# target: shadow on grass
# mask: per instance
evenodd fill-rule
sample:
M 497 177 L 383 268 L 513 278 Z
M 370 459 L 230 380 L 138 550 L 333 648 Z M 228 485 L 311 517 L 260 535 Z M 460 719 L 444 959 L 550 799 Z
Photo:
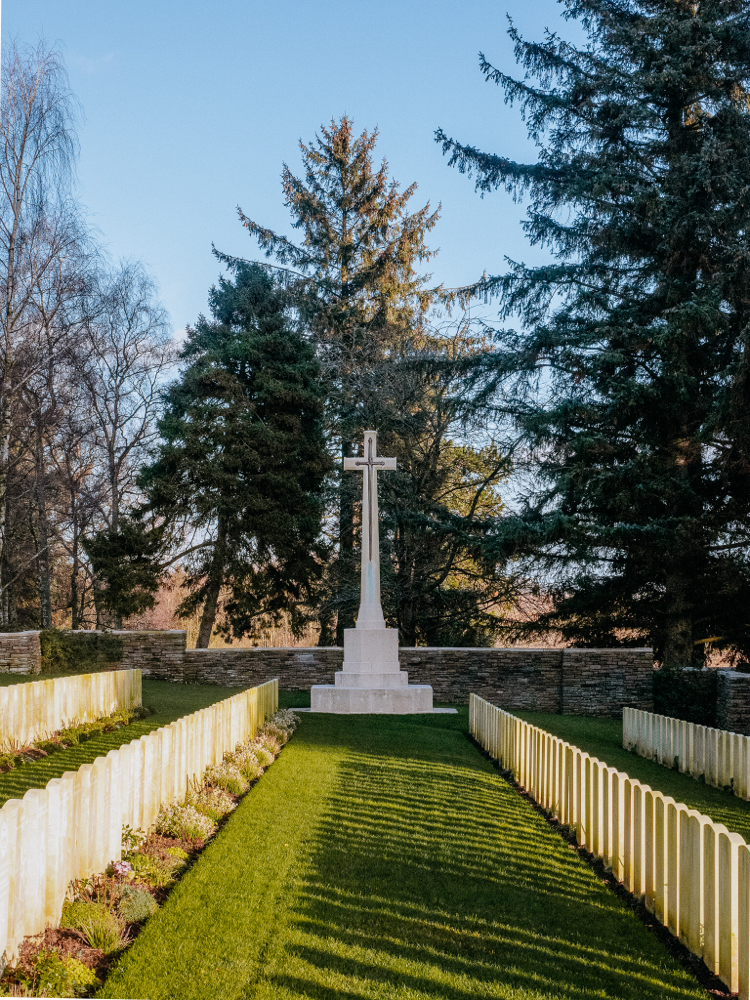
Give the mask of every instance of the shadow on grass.
M 310 878 L 299 898 L 296 926 L 302 938 L 291 949 L 300 968 L 274 975 L 275 986 L 294 995 L 321 998 L 363 995 L 359 986 L 367 982 L 367 995 L 436 996 L 458 1000 L 479 996 L 523 996 L 649 998 L 706 996 L 689 976 L 671 962 L 632 915 L 600 884 L 561 839 L 555 837 L 528 805 L 491 771 L 437 760 L 396 760 L 352 752 L 339 772 L 336 789 L 317 832 Z
M 465 710 L 457 716 L 379 717 L 303 716 L 297 733 L 268 774 L 254 788 L 118 964 L 98 996 L 193 1000 L 269 1000 L 363 998 L 370 1000 L 469 1000 L 480 996 L 516 1000 L 615 998 L 619 1000 L 684 1000 L 708 996 L 535 811 L 503 781 L 467 739 Z

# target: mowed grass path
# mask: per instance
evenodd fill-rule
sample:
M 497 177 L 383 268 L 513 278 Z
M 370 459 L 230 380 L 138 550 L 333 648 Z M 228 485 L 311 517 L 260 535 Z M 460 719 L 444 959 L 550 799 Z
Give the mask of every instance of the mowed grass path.
M 605 998 L 659 1000 L 707 996 L 531 806 L 510 788 L 468 740 L 466 711 L 459 714 L 403 717 L 305 715 L 292 741 L 231 817 L 113 970 L 97 997 L 189 1000 L 383 998 L 473 1000 L 477 998 Z
M 11 798 L 21 798 L 29 788 L 43 788 L 51 778 L 61 777 L 64 772 L 77 770 L 83 764 L 93 762 L 96 758 L 182 717 L 236 694 L 238 690 L 211 685 L 184 685 L 144 679 L 142 684 L 143 704 L 154 710 L 154 714 L 115 731 L 99 735 L 83 743 L 34 762 L 26 763 L 15 769 L 0 775 L 0 807 Z
M 750 803 L 720 789 L 714 788 L 685 775 L 624 749 L 622 745 L 622 720 L 585 718 L 524 711 L 514 713 L 525 720 L 559 737 L 622 772 L 710 817 L 714 822 L 724 824 L 730 831 L 738 833 L 750 844 Z

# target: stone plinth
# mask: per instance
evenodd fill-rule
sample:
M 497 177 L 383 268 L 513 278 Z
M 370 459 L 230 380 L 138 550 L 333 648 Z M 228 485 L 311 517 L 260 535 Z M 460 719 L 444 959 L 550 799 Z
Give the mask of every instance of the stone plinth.
M 311 687 L 311 712 L 343 714 L 414 714 L 431 712 L 433 707 L 433 693 L 430 685 L 408 685 L 408 673 L 399 669 L 398 630 L 383 628 L 357 628 L 345 630 L 343 669 L 335 674 L 334 685 L 315 685 Z

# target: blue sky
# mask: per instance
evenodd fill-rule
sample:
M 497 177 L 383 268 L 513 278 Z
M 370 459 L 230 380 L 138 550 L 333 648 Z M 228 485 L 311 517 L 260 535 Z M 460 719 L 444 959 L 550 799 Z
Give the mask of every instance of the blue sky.
M 502 191 L 480 200 L 470 180 L 449 168 L 433 138 L 436 127 L 469 144 L 521 160 L 536 159 L 517 108 L 507 108 L 496 85 L 485 83 L 478 69 L 478 51 L 507 72 L 515 72 L 511 42 L 506 33 L 506 11 L 527 38 L 541 38 L 545 26 L 574 37 L 578 29 L 560 19 L 561 6 L 552 0 L 463 0 L 397 0 L 302 3 L 298 0 L 205 0 L 201 3 L 168 0 L 7 0 L 2 5 L 2 42 L 36 43 L 40 36 L 59 47 L 85 118 L 80 130 L 79 195 L 111 256 L 141 258 L 154 274 L 177 332 L 206 310 L 207 292 L 220 270 L 210 245 L 239 256 L 258 257 L 257 247 L 237 220 L 236 205 L 258 222 L 282 232 L 292 233 L 280 186 L 282 162 L 300 172 L 299 139 L 309 142 L 320 125 L 347 112 L 358 130 L 379 126 L 378 158 L 385 157 L 400 186 L 418 182 L 413 207 L 442 202 L 442 216 L 429 241 L 441 250 L 431 267 L 435 282 L 453 286 L 471 282 L 482 274 L 503 272 L 505 255 L 534 263 L 543 252 L 527 246 L 519 223 L 524 210 Z

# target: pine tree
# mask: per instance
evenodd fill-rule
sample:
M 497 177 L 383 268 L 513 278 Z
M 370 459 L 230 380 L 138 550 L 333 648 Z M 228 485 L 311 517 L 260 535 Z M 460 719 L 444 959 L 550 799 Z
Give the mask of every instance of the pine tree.
M 568 17 L 580 19 L 590 40 L 579 48 L 550 33 L 542 43 L 527 42 L 511 27 L 517 58 L 528 74 L 515 80 L 481 59 L 483 75 L 501 86 L 508 101 L 518 101 L 541 152 L 537 163 L 523 165 L 437 134 L 453 165 L 473 175 L 482 194 L 500 187 L 531 199 L 525 228 L 532 243 L 552 248 L 554 262 L 536 268 L 513 262 L 507 275 L 483 280 L 462 294 L 498 295 L 504 320 L 519 314 L 525 329 L 499 331 L 500 346 L 491 361 L 503 401 L 538 465 L 538 483 L 518 515 L 499 520 L 488 558 L 531 558 L 551 584 L 556 606 L 540 625 L 560 627 L 569 639 L 598 644 L 650 641 L 665 664 L 676 667 L 697 661 L 709 638 L 750 656 L 750 323 L 750 185 L 750 7 L 740 0 L 564 0 Z
M 301 621 L 297 608 L 311 582 L 320 574 L 321 485 L 330 466 L 323 433 L 323 395 L 313 346 L 290 322 L 284 294 L 261 267 L 235 263 L 232 281 L 222 277 L 210 295 L 212 321 L 202 317 L 189 332 L 182 356 L 187 365 L 180 379 L 169 388 L 160 430 L 163 441 L 155 461 L 144 470 L 139 481 L 149 500 L 144 509 L 171 525 L 182 523 L 207 537 L 189 579 L 193 591 L 181 606 L 181 614 L 203 607 L 197 646 L 207 648 L 224 592 L 225 629 L 237 635 L 251 633 L 261 620 L 291 610 L 293 626 Z
M 342 457 L 353 454 L 364 426 L 354 387 L 363 366 L 372 366 L 389 354 L 404 337 L 417 338 L 433 295 L 426 287 L 429 276 L 416 274 L 415 266 L 433 256 L 423 240 L 438 220 L 438 212 L 429 213 L 429 204 L 412 214 L 406 210 L 417 184 L 400 191 L 397 183 L 389 179 L 386 161 L 375 170 L 372 158 L 378 130 L 355 137 L 351 120 L 345 116 L 320 131 L 311 144 L 300 143 L 305 173 L 301 180 L 284 164 L 283 187 L 285 202 L 303 239 L 298 243 L 263 228 L 240 211 L 240 219 L 268 256 L 274 258 L 303 322 L 313 334 L 328 387 L 329 428 L 335 447 Z M 321 644 L 343 643 L 343 628 L 352 627 L 359 597 L 355 547 L 354 512 L 356 489 L 351 476 L 333 483 L 338 553 L 329 570 L 330 601 L 324 602 L 328 612 L 321 622 Z M 336 637 L 331 631 L 336 617 Z

